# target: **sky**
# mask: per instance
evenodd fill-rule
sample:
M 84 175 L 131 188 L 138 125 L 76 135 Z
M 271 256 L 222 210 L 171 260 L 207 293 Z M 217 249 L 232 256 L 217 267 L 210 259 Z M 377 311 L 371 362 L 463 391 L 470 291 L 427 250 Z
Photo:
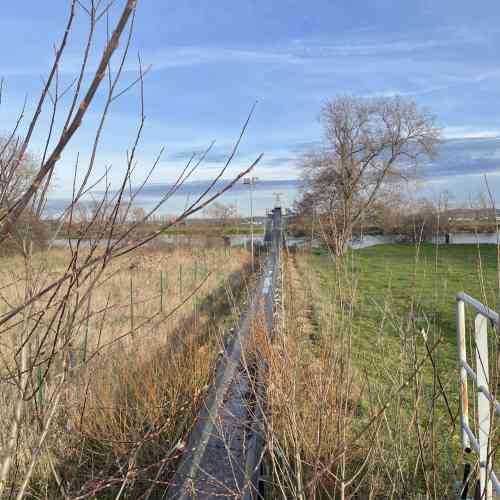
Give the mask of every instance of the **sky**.
M 404 95 L 434 114 L 445 138 L 435 159 L 423 166 L 421 192 L 431 198 L 448 189 L 457 204 L 474 198 L 484 189 L 484 173 L 494 193 L 500 198 L 500 24 L 500 2 L 484 0 L 479 8 L 474 2 L 458 0 L 373 1 L 281 0 L 187 0 L 177 1 L 139 0 L 129 59 L 125 65 L 122 88 L 137 77 L 137 53 L 144 66 L 152 65 L 145 80 L 144 97 L 146 121 L 137 156 L 138 162 L 134 182 L 140 184 L 161 149 L 165 148 L 151 179 L 153 188 L 143 201 L 149 203 L 173 180 L 194 152 L 199 154 L 215 140 L 215 144 L 193 178 L 197 183 L 212 178 L 225 162 L 253 105 L 257 103 L 237 155 L 225 175 L 229 179 L 251 163 L 261 152 L 265 155 L 252 174 L 259 178 L 255 193 L 256 213 L 262 213 L 273 204 L 273 192 L 281 192 L 284 205 L 291 205 L 296 194 L 300 155 L 321 143 L 322 132 L 318 117 L 322 103 L 338 95 L 377 96 Z M 26 98 L 25 127 L 53 57 L 53 46 L 60 40 L 70 4 L 65 0 L 49 1 L 22 0 L 3 3 L 0 21 L 0 77 L 4 77 L 4 93 L 0 109 L 0 134 L 11 130 Z M 110 166 L 108 181 L 116 188 L 123 174 L 127 149 L 131 147 L 139 122 L 139 93 L 136 87 L 113 103 L 98 152 L 95 176 L 100 175 Z M 60 202 L 71 194 L 75 161 L 78 154 L 80 169 L 85 163 L 104 98 L 105 89 L 101 89 L 81 128 L 57 165 L 51 198 Z M 76 76 L 88 26 L 87 15 L 79 7 L 60 74 L 61 88 Z M 46 106 L 30 147 L 36 158 L 42 155 L 49 122 L 49 110 Z M 242 213 L 248 212 L 248 193 L 242 188 L 227 195 L 223 201 L 237 204 Z M 103 17 L 89 69 L 95 66 L 106 28 Z M 164 209 L 175 212 L 185 205 L 187 196 L 185 192 Z M 117 0 L 110 19 L 115 21 L 122 2 Z M 56 127 L 62 124 L 62 114 L 56 121 Z

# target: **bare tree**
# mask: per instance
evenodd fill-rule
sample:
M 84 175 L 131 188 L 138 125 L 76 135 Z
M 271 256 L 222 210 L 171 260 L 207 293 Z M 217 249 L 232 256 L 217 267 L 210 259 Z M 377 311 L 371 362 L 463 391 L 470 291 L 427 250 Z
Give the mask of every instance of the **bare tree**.
M 400 236 L 413 244 L 417 244 L 431 239 L 438 236 L 442 228 L 441 223 L 441 213 L 439 207 L 431 200 L 427 198 L 420 198 L 416 199 L 406 199 L 405 212 L 402 216 L 398 226 L 397 231 Z
M 145 209 L 142 207 L 135 206 L 132 210 L 132 218 L 134 222 L 141 222 L 145 219 L 146 213 Z
M 225 204 L 218 202 L 214 202 L 211 206 L 207 207 L 204 212 L 207 216 L 217 221 L 224 227 L 227 225 L 230 220 L 236 218 L 236 209 L 235 205 L 229 204 Z
M 400 223 L 405 211 L 407 201 L 404 196 L 400 183 L 391 182 L 381 187 L 375 199 L 371 205 L 367 207 L 365 211 L 362 215 L 358 224 L 360 231 L 374 230 L 381 231 L 386 234 L 394 232 Z
M 376 200 L 384 185 L 407 179 L 414 174 L 419 161 L 422 157 L 431 156 L 440 137 L 440 132 L 435 123 L 434 117 L 418 108 L 414 102 L 400 97 L 367 99 L 355 97 L 339 97 L 323 105 L 320 118 L 324 129 L 324 143 L 322 148 L 307 155 L 302 164 L 304 184 L 303 201 L 313 205 L 323 226 L 323 232 L 329 245 L 337 255 L 342 255 L 346 250 L 355 226 Z
M 27 151 L 21 151 L 21 139 L 18 137 L 5 137 L 0 137 L 0 207 L 6 208 L 28 188 L 36 172 L 36 162 L 32 155 Z
M 36 159 L 27 149 L 24 153 L 21 149 L 21 138 L 13 135 L 0 137 L 0 217 L 7 212 L 12 204 L 30 185 L 36 173 Z M 33 210 L 33 206 L 27 206 L 11 229 L 11 238 L 8 245 L 3 245 L 0 250 L 2 254 L 18 250 L 22 243 L 28 239 L 39 247 L 47 243 L 47 229 L 37 213 Z

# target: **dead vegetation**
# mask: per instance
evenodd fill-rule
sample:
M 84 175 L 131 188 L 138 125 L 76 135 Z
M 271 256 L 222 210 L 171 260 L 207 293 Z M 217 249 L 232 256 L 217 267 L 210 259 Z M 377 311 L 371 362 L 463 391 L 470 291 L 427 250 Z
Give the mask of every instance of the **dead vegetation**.
M 34 395 L 28 402 L 20 441 L 17 448 L 14 475 L 9 477 L 6 488 L 16 491 L 18 478 L 24 477 L 33 459 L 34 452 L 38 454 L 27 493 L 38 496 L 82 498 L 125 491 L 143 494 L 165 484 L 212 378 L 217 358 L 235 302 L 246 289 L 245 278 L 249 271 L 250 260 L 247 251 L 234 249 L 192 249 L 169 252 L 144 250 L 119 265 L 111 265 L 96 283 L 92 298 L 75 318 L 70 342 L 66 345 L 64 362 L 68 363 L 64 391 L 60 387 L 60 381 L 55 375 L 51 357 L 42 352 L 26 388 Z M 13 307 L 22 296 L 25 278 L 21 259 L 10 257 L 11 271 L 1 273 L 3 305 Z M 59 250 L 41 257 L 40 265 L 55 274 L 66 264 L 71 252 L 66 250 Z M 17 350 L 16 331 L 12 329 L 9 345 L 2 344 L 3 379 L 11 379 L 12 367 L 8 365 Z M 15 396 L 15 390 L 5 388 L 2 421 L 8 418 L 9 400 Z M 37 450 L 40 432 L 44 432 L 48 418 L 53 419 L 41 449 Z M 49 331 L 42 345 L 54 345 L 58 339 Z M 2 432 L 0 441 L 5 444 L 9 436 Z

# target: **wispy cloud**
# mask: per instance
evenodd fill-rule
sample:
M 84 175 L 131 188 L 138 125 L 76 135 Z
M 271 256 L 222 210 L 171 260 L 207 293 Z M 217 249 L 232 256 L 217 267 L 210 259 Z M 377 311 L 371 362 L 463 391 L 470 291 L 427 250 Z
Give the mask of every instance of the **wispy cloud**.
M 372 92 L 364 95 L 364 97 L 390 97 L 401 96 L 414 97 L 444 90 L 449 89 L 452 85 L 432 85 L 428 86 L 423 86 L 415 90 L 408 90 L 400 88 L 396 88 L 377 91 Z
M 288 156 L 290 157 L 281 157 L 267 158 L 264 160 L 266 165 L 268 165 L 272 167 L 281 167 L 285 166 L 287 167 L 294 166 L 297 161 L 297 157 L 292 157 Z
M 236 47 L 232 48 L 212 46 L 185 46 L 179 47 L 168 48 L 152 53 L 151 55 L 145 54 L 145 60 L 150 60 L 154 70 L 158 70 L 169 68 L 219 63 L 266 64 L 291 64 L 295 65 L 304 63 L 304 57 L 297 53 L 265 47 L 259 48 L 241 48 Z
M 485 131 L 481 137 L 476 134 L 470 133 L 466 130 L 462 131 L 458 130 L 462 134 L 452 139 L 448 139 L 440 146 L 437 158 L 426 164 L 423 169 L 423 176 L 428 179 L 436 178 L 453 180 L 459 177 L 474 176 L 485 174 L 500 173 L 500 136 L 492 136 L 489 131 Z M 468 133 L 469 137 L 464 137 Z
M 287 179 L 271 180 L 259 179 L 255 186 L 255 191 L 257 194 L 262 192 L 298 189 L 300 181 L 296 179 Z M 183 183 L 181 187 L 176 192 L 175 196 L 199 195 L 205 192 L 212 183 L 212 180 L 197 180 Z M 137 198 L 142 199 L 149 198 L 158 199 L 162 197 L 172 188 L 172 184 L 156 182 L 158 183 L 151 183 L 143 187 L 138 194 Z M 231 192 L 240 193 L 248 193 L 248 187 L 240 181 L 232 187 Z M 210 191 L 212 193 L 226 186 L 230 180 L 218 180 Z M 97 190 L 93 192 L 98 195 L 103 195 L 102 191 Z M 55 198 L 54 202 L 61 203 L 61 198 Z M 132 192 L 136 192 L 139 188 L 132 186 Z
M 321 141 L 300 141 L 292 143 L 287 148 L 293 153 L 297 155 L 301 155 L 312 150 L 316 149 L 322 145 Z
M 500 138 L 500 129 L 486 129 L 478 128 L 467 126 L 448 126 L 443 128 L 443 135 L 445 139 L 485 139 Z
M 194 160 L 198 159 L 204 154 L 206 149 L 199 148 L 195 148 L 191 150 L 176 151 L 167 155 L 167 159 L 175 161 L 186 162 L 190 160 L 194 155 Z M 205 163 L 216 163 L 220 164 L 228 160 L 229 154 L 228 152 L 218 151 L 210 151 L 205 157 L 203 161 Z
M 485 35 L 480 36 L 476 31 L 449 28 L 442 32 L 433 31 L 409 34 L 362 31 L 339 35 L 335 38 L 317 37 L 304 37 L 286 41 L 282 43 L 209 45 L 171 45 L 142 51 L 143 64 L 151 64 L 153 73 L 178 68 L 193 68 L 212 65 L 223 65 L 227 67 L 242 65 L 246 67 L 261 66 L 267 71 L 299 72 L 304 82 L 313 92 L 321 96 L 321 88 L 331 88 L 333 76 L 344 81 L 370 78 L 370 88 L 363 89 L 365 94 L 371 96 L 390 96 L 395 95 L 418 96 L 442 92 L 454 87 L 500 79 L 500 67 L 492 61 L 456 58 L 456 54 L 465 48 L 476 47 L 484 42 Z M 26 75 L 39 75 L 45 71 L 47 65 L 42 62 L 28 65 L 4 67 L 1 71 L 4 76 Z M 68 53 L 61 66 L 61 73 L 68 75 L 76 73 L 80 66 L 80 56 Z M 137 62 L 131 57 L 124 70 L 137 73 Z M 96 70 L 98 53 L 88 67 L 89 74 Z M 263 91 L 262 84 L 254 93 L 259 94 Z M 269 94 L 275 92 L 271 87 Z
M 212 46 L 192 46 L 170 47 L 144 54 L 144 60 L 149 62 L 154 70 L 160 70 L 179 67 L 213 64 L 229 64 L 284 65 L 301 66 L 305 69 L 310 69 L 327 64 L 332 68 L 331 64 L 341 61 L 363 58 L 378 56 L 402 56 L 406 54 L 413 54 L 417 51 L 430 51 L 450 42 L 435 40 L 397 40 L 385 42 L 360 43 L 348 42 L 333 43 L 329 41 L 324 41 L 303 39 L 279 46 L 230 47 Z

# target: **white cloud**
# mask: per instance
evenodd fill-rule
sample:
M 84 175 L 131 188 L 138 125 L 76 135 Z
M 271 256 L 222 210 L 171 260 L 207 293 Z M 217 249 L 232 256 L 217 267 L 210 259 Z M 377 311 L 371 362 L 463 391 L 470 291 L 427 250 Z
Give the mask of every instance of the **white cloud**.
M 449 126 L 443 128 L 443 137 L 446 139 L 488 139 L 500 137 L 500 129 L 478 129 L 473 127 L 463 126 Z
M 425 86 L 425 85 L 417 89 L 409 91 L 410 90 L 397 89 L 397 88 L 381 90 L 372 92 L 364 95 L 364 97 L 384 97 L 407 96 L 409 97 L 413 96 L 417 96 L 427 94 L 434 92 L 448 89 L 451 86 L 447 85 L 433 85 Z
M 183 46 L 185 47 L 170 48 L 155 52 L 149 58 L 152 62 L 154 70 L 167 68 L 198 65 L 198 64 L 231 63 L 298 64 L 302 64 L 304 61 L 300 55 L 285 51 L 275 50 L 268 48 L 261 49 L 257 48 L 252 49 L 198 46 Z M 147 53 L 144 60 L 148 59 Z
M 170 47 L 144 54 L 144 60 L 150 62 L 155 70 L 174 67 L 191 66 L 201 64 L 224 63 L 280 64 L 295 65 L 312 65 L 325 62 L 331 67 L 331 63 L 336 63 L 338 58 L 347 59 L 367 56 L 412 53 L 416 51 L 433 49 L 451 43 L 444 40 L 396 40 L 384 42 L 375 41 L 369 42 L 343 41 L 338 43 L 325 40 L 305 39 L 299 39 L 285 45 L 244 47 L 198 46 L 190 46 Z

